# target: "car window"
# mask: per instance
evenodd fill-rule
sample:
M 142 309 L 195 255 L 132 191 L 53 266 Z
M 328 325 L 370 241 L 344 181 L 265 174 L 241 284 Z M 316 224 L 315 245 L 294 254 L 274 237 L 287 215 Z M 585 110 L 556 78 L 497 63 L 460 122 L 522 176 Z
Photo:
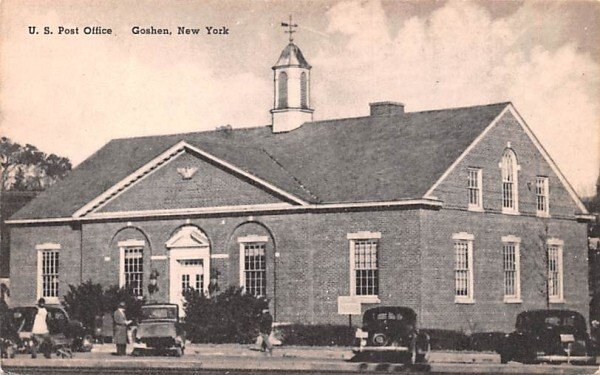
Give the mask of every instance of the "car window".
M 547 316 L 544 321 L 547 324 L 545 325 L 558 326 L 560 325 L 560 318 L 555 316 Z
M 142 308 L 142 319 L 177 319 L 177 311 L 176 307 L 163 307 L 159 308 Z

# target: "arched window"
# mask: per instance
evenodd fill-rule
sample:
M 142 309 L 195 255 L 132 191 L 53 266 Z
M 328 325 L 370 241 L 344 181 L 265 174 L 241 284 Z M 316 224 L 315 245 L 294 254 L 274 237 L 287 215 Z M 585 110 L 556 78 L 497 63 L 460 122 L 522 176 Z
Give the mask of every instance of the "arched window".
M 307 99 L 307 77 L 306 72 L 302 72 L 300 79 L 301 99 L 301 107 L 304 108 L 308 108 Z
M 287 108 L 288 104 L 288 77 L 286 72 L 282 72 L 279 74 L 278 87 L 278 108 Z
M 518 196 L 517 165 L 517 160 L 514 151 L 510 149 L 506 149 L 503 154 L 501 163 L 502 183 L 502 205 L 503 211 L 509 211 L 514 212 L 518 211 Z

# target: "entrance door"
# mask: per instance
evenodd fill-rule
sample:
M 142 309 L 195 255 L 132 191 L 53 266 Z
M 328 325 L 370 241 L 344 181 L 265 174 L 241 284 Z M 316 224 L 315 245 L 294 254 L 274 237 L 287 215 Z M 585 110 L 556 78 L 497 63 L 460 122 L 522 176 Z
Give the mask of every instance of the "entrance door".
M 203 259 L 178 259 L 180 275 L 179 279 L 181 280 L 179 293 L 179 299 L 183 300 L 186 291 L 191 290 L 200 291 L 204 291 L 204 265 Z

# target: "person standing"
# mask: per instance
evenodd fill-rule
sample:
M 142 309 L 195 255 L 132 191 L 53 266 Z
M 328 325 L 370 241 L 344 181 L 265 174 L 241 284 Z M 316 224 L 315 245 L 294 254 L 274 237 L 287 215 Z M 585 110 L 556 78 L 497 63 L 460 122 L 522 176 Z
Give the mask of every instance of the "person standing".
M 113 322 L 114 326 L 113 333 L 113 339 L 116 345 L 117 353 L 115 354 L 121 356 L 126 355 L 127 335 L 127 328 L 131 321 L 126 319 L 125 310 L 125 302 L 120 302 L 117 309 L 113 315 Z
M 46 359 L 47 358 L 51 358 L 51 354 L 52 346 L 50 342 L 49 331 L 47 321 L 48 312 L 45 306 L 45 299 L 41 297 L 38 301 L 37 312 L 35 316 L 32 331 L 32 339 L 31 354 L 32 358 L 36 358 L 37 356 L 38 347 L 40 347 Z
M 259 320 L 259 329 L 260 337 L 262 338 L 261 351 L 266 350 L 271 356 L 273 351 L 273 345 L 270 339 L 272 328 L 273 319 L 268 309 L 263 309 L 262 313 Z

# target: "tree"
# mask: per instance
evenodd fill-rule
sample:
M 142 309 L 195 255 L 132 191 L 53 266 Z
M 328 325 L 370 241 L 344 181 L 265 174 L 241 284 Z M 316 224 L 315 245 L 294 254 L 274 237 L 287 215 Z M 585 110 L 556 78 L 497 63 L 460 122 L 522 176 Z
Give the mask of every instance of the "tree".
M 72 165 L 68 158 L 60 157 L 54 154 L 46 154 L 30 144 L 23 146 L 14 142 L 5 136 L 0 139 L 0 190 L 42 190 L 64 177 L 71 169 Z

